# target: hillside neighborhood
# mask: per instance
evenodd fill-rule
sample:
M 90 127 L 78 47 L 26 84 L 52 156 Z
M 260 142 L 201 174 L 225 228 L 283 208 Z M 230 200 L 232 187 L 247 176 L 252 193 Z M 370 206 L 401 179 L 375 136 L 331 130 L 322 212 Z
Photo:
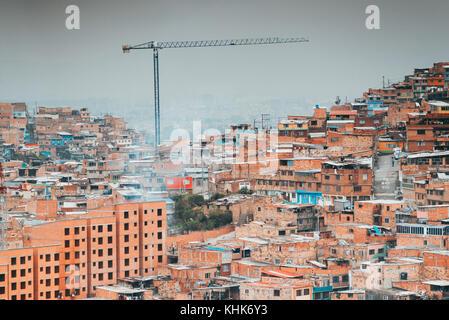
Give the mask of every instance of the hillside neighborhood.
M 310 106 L 310 115 L 298 115 L 294 109 L 273 127 L 238 122 L 219 134 L 210 130 L 153 145 L 147 134 L 129 127 L 125 120 L 111 114 L 96 116 L 86 107 L 33 107 L 20 102 L 0 102 L 1 197 L 0 300 L 68 300 L 91 299 L 124 300 L 449 300 L 449 62 L 438 62 L 427 68 L 416 68 L 400 82 L 369 89 L 352 102 L 337 102 L 329 106 Z

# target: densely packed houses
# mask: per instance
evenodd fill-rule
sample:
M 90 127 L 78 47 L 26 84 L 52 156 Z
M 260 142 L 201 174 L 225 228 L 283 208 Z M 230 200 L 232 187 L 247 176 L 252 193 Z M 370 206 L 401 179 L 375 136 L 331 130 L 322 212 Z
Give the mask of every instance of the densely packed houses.
M 128 128 L 124 120 L 111 116 L 95 117 L 85 108 L 38 108 L 32 115 L 24 103 L 0 103 L 0 131 L 4 185 L 6 190 L 7 245 L 0 253 L 0 299 L 213 299 L 336 300 L 403 300 L 449 299 L 449 62 L 439 62 L 428 68 L 416 69 L 402 81 L 379 89 L 370 89 L 352 102 L 325 107 L 315 106 L 310 116 L 290 115 L 269 129 L 244 124 L 232 126 L 223 133 L 205 133 L 191 139 L 181 138 L 162 145 L 156 150 L 146 144 L 146 135 Z M 199 194 L 207 201 L 199 208 L 207 215 L 213 212 L 231 212 L 233 224 L 218 229 L 183 232 L 176 228 L 173 196 L 178 194 Z

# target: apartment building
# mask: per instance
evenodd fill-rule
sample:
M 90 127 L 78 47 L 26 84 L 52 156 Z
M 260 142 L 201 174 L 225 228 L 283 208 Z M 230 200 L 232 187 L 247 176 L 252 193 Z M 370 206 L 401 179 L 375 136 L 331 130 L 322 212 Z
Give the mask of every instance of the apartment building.
M 95 296 L 97 286 L 115 285 L 119 279 L 135 276 L 149 276 L 155 274 L 158 267 L 166 264 L 166 213 L 165 202 L 142 202 L 140 203 L 127 203 L 93 209 L 85 213 L 67 213 L 62 217 L 48 220 L 28 219 L 24 221 L 24 248 L 3 251 L 2 260 L 3 270 L 15 270 L 4 274 L 5 289 L 4 294 L 7 299 L 43 299 L 80 299 Z M 16 271 L 14 265 L 21 265 Z

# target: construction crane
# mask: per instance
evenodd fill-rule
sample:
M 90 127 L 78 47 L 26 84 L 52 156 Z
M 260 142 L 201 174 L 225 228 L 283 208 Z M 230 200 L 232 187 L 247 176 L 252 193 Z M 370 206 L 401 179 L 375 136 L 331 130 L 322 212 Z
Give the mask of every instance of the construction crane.
M 123 45 L 122 47 L 123 53 L 128 53 L 132 50 L 149 49 L 153 49 L 154 77 L 154 101 L 155 123 L 155 133 L 154 142 L 156 151 L 158 150 L 160 143 L 160 112 L 159 89 L 159 57 L 158 59 L 159 50 L 171 48 L 184 48 L 207 47 L 233 46 L 242 45 L 256 45 L 277 44 L 288 43 L 309 42 L 309 40 L 305 38 L 284 38 L 272 37 L 270 38 L 238 39 L 228 40 L 213 40 L 191 41 L 184 41 L 162 42 L 152 41 L 136 45 Z
M 1 209 L 0 216 L 0 249 L 3 250 L 8 248 L 8 246 L 7 241 L 8 243 L 7 233 L 8 219 L 6 202 L 7 196 L 7 188 L 4 184 L 4 179 L 3 164 L 1 160 L 0 163 L 0 211 Z

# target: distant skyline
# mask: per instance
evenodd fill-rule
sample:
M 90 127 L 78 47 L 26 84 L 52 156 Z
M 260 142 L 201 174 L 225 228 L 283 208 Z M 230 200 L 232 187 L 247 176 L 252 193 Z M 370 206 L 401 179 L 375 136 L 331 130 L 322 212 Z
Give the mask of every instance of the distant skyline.
M 308 37 L 309 43 L 266 46 L 176 49 L 161 50 L 160 59 L 162 126 L 173 126 L 178 122 L 177 117 L 214 117 L 227 112 L 218 107 L 221 101 L 250 101 L 255 104 L 270 100 L 298 101 L 298 109 L 289 113 L 308 113 L 315 104 L 329 104 L 338 96 L 352 100 L 369 88 L 382 86 L 382 75 L 393 82 L 398 81 L 418 67 L 430 67 L 435 62 L 449 60 L 449 43 L 445 34 L 449 9 L 449 1 L 381 0 L 322 0 L 318 1 L 270 0 L 225 1 L 203 0 L 180 1 L 166 0 L 152 1 L 134 0 L 125 1 L 108 0 L 0 0 L 0 101 L 26 101 L 32 109 L 35 102 L 40 106 L 87 106 L 95 112 L 110 112 L 129 119 L 136 118 L 153 127 L 153 71 L 151 50 L 144 50 L 124 55 L 121 50 L 122 44 L 136 44 L 148 41 L 200 40 L 261 37 Z M 381 30 L 368 30 L 365 26 L 365 8 L 371 3 L 380 7 Z M 69 31 L 65 27 L 66 14 L 64 9 L 71 4 L 79 6 L 81 13 L 81 29 Z M 233 115 L 252 118 L 239 106 L 237 110 L 229 109 Z M 197 115 L 192 116 L 196 109 L 204 105 L 210 108 Z M 134 110 L 145 114 L 128 114 Z M 280 111 L 270 105 L 274 114 Z

